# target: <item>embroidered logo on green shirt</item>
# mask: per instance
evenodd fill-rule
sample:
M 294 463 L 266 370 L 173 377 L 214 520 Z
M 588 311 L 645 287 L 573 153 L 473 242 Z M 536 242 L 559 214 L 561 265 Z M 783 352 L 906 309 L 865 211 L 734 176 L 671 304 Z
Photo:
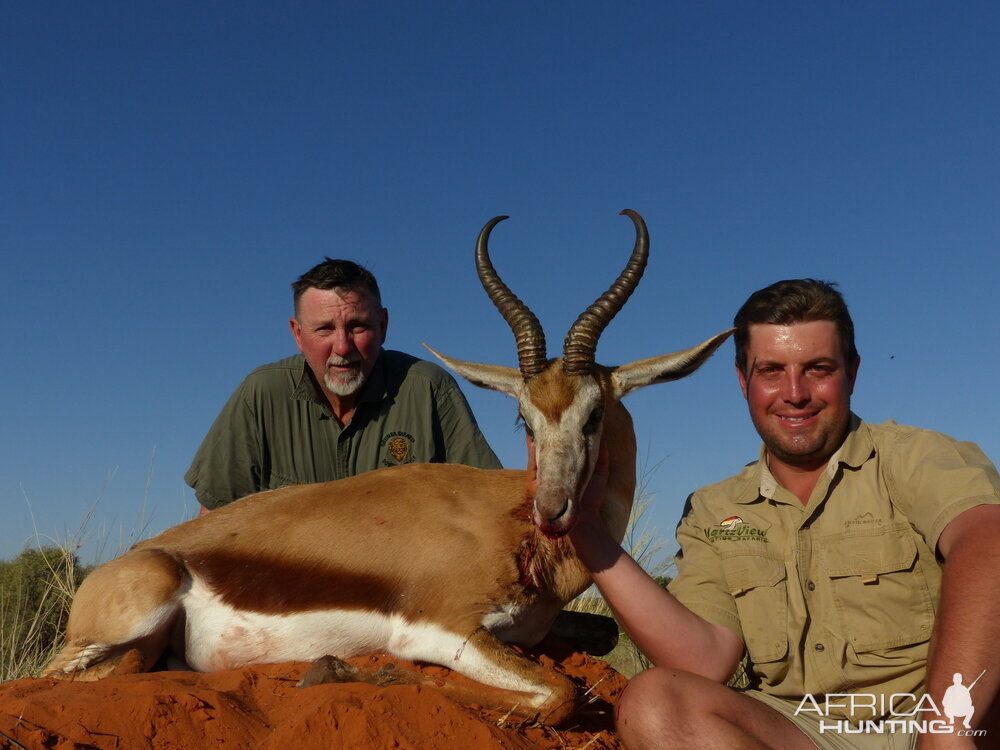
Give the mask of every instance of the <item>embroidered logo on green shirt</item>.
M 414 437 L 408 433 L 400 431 L 387 433 L 382 440 L 381 446 L 384 452 L 381 462 L 383 466 L 390 466 L 414 462 L 413 448 L 415 441 Z

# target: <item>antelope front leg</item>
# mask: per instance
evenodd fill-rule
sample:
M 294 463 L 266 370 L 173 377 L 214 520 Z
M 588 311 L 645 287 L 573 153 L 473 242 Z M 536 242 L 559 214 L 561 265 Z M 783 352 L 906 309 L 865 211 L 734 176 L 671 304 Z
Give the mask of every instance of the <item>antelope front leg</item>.
M 572 681 L 552 668 L 547 668 L 535 661 L 519 654 L 481 626 L 460 643 L 459 648 L 437 662 L 481 683 L 482 687 L 450 683 L 444 688 L 447 693 L 466 693 L 462 700 L 505 711 L 528 718 L 536 717 L 545 724 L 559 724 L 571 715 L 576 707 L 576 689 Z
M 385 668 L 384 674 L 368 675 L 337 658 L 328 656 L 317 660 L 298 686 L 305 687 L 328 682 L 362 681 L 377 684 L 419 684 L 431 686 L 461 703 L 474 704 L 531 719 L 536 718 L 547 724 L 558 724 L 567 718 L 575 708 L 576 688 L 570 680 L 556 671 L 519 654 L 499 640 L 482 626 L 466 638 L 438 630 L 433 639 L 410 640 L 406 635 L 399 638 L 387 649 L 393 654 L 410 660 L 427 662 L 447 667 L 480 684 L 469 684 L 463 681 L 434 679 L 421 674 L 397 668 Z

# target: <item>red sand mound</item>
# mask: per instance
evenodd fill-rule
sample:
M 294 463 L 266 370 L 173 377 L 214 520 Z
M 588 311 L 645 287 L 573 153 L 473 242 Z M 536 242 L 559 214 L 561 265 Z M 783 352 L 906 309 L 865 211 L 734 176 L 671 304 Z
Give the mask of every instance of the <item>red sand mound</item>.
M 305 662 L 267 665 L 207 674 L 177 671 L 119 676 L 96 682 L 69 682 L 46 679 L 24 679 L 0 685 L 0 750 L 35 748 L 197 750 L 204 748 L 283 750 L 290 748 L 348 748 L 352 750 L 381 750 L 389 748 L 481 750 L 499 748 L 587 748 L 599 750 L 622 747 L 613 732 L 613 704 L 627 681 L 600 659 L 558 648 L 549 638 L 544 652 L 560 657 L 538 656 L 543 662 L 552 664 L 580 685 L 581 706 L 573 718 L 556 728 L 546 727 L 477 707 L 457 704 L 431 688 L 412 685 L 377 687 L 366 683 L 330 684 L 301 689 L 294 686 L 309 666 Z M 403 667 L 419 668 L 393 656 L 357 657 L 348 661 L 369 672 L 391 662 Z M 424 675 L 458 680 L 464 679 L 440 667 L 420 666 Z

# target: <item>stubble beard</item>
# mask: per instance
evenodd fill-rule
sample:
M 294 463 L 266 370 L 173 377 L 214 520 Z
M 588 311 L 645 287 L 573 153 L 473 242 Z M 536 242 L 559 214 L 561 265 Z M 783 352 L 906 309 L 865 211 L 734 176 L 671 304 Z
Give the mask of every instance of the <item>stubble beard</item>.
M 825 464 L 842 443 L 846 435 L 848 420 L 844 419 L 843 424 L 833 424 L 823 425 L 818 432 L 806 435 L 791 436 L 783 435 L 778 431 L 767 428 L 759 430 L 768 453 L 775 458 L 788 465 L 806 468 L 819 464 Z

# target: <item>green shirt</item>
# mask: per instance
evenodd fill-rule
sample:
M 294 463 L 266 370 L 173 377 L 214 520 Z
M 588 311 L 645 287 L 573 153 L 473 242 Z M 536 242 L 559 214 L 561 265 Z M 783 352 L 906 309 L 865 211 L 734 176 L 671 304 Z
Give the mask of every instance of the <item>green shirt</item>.
M 677 575 L 669 590 L 688 608 L 706 620 L 732 629 L 745 643 L 763 693 L 794 700 L 810 694 L 822 703 L 825 693 L 922 694 L 928 649 L 940 593 L 942 567 L 934 554 L 939 536 L 950 520 L 976 505 L 1000 503 L 1000 474 L 977 446 L 930 431 L 888 423 L 868 425 L 853 415 L 848 437 L 829 463 L 806 505 L 776 482 L 762 457 L 736 476 L 696 492 L 678 529 Z M 854 719 L 878 718 L 862 714 Z
M 253 493 L 291 484 L 333 481 L 382 467 L 413 462 L 448 462 L 488 469 L 502 468 L 499 461 L 486 442 L 454 378 L 437 365 L 397 351 L 383 350 L 362 392 L 360 402 L 350 422 L 341 429 L 301 354 L 257 368 L 237 387 L 206 436 L 185 477 L 203 506 L 212 509 Z

